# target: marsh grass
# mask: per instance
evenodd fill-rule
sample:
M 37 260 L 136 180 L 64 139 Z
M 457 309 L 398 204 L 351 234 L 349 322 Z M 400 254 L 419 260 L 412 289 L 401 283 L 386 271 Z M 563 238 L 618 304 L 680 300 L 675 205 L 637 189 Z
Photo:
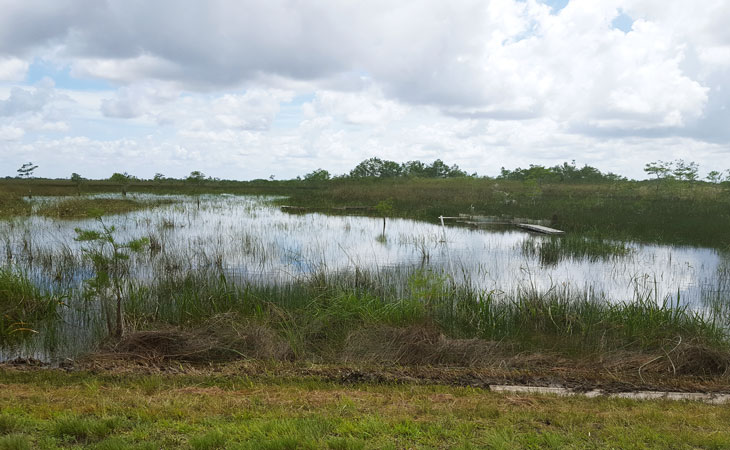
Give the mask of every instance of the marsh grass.
M 726 225 L 730 219 L 730 184 L 670 182 L 659 185 L 650 181 L 621 181 L 593 184 L 541 183 L 486 179 L 468 177 L 448 179 L 338 179 L 325 182 L 314 182 L 253 180 L 249 182 L 223 181 L 191 185 L 179 180 L 170 180 L 163 183 L 136 181 L 127 186 L 130 192 L 199 195 L 203 193 L 223 193 L 287 196 L 279 203 L 337 213 L 331 208 L 355 205 L 373 207 L 384 199 L 392 199 L 392 209 L 387 215 L 436 222 L 440 215 L 451 216 L 471 212 L 476 214 L 552 220 L 555 227 L 573 233 L 597 233 L 612 240 L 632 240 L 681 245 L 697 245 L 716 248 L 730 248 L 730 230 Z M 26 215 L 29 210 L 21 199 L 31 187 L 35 195 L 76 195 L 78 186 L 67 180 L 22 179 L 0 180 L 0 203 L 4 199 L 14 206 L 0 209 L 0 216 Z M 84 193 L 119 192 L 122 186 L 114 182 L 90 180 L 84 183 Z
M 703 184 L 671 183 L 657 190 L 652 183 L 629 181 L 595 184 L 580 184 L 558 183 L 535 186 L 522 182 L 468 178 L 442 179 L 338 180 L 298 189 L 291 187 L 283 204 L 304 207 L 330 208 L 349 205 L 374 205 L 384 198 L 392 198 L 393 204 L 392 215 L 435 222 L 440 215 L 453 216 L 464 213 L 492 216 L 520 217 L 551 220 L 554 227 L 571 233 L 598 234 L 611 240 L 630 240 L 685 245 L 698 245 L 716 248 L 726 248 L 730 243 L 730 229 L 725 225 L 730 219 L 730 199 L 727 186 Z
M 19 216 L 24 216 L 29 214 L 31 210 L 30 204 L 22 199 L 22 197 L 12 194 L 0 191 L 0 219 L 9 218 Z
M 37 334 L 40 326 L 53 328 L 53 321 L 57 318 L 57 310 L 61 302 L 59 298 L 43 293 L 26 277 L 5 268 L 0 268 L 0 345 L 11 344 L 22 340 L 30 335 Z
M 185 330 L 203 330 L 203 334 L 218 338 L 211 346 L 238 349 L 227 356 L 290 358 L 336 361 L 346 353 L 352 357 L 348 344 L 352 336 L 364 330 L 403 329 L 426 329 L 450 339 L 479 339 L 485 342 L 499 342 L 511 351 L 550 352 L 570 357 L 582 358 L 619 351 L 658 352 L 668 351 L 678 343 L 691 343 L 713 349 L 720 355 L 730 355 L 727 317 L 693 310 L 678 299 L 659 299 L 648 296 L 617 301 L 556 287 L 543 291 L 527 287 L 509 294 L 481 291 L 454 284 L 447 278 L 424 270 L 410 273 L 405 291 L 378 284 L 383 278 L 360 270 L 356 280 L 351 274 L 332 275 L 284 285 L 238 285 L 227 282 L 224 277 L 187 276 L 181 279 L 163 280 L 150 287 L 131 289 L 126 314 L 139 330 L 173 326 Z M 255 354 L 250 346 L 251 338 L 243 324 L 235 333 L 225 332 L 247 322 L 275 333 L 262 335 L 271 342 L 284 341 L 290 350 Z M 720 356 L 720 367 L 711 369 L 723 371 L 730 360 Z M 219 321 L 221 315 L 228 315 L 229 320 Z M 433 361 L 433 355 L 426 355 L 424 360 Z M 469 364 L 467 355 L 461 364 Z
M 524 256 L 537 257 L 543 265 L 553 265 L 565 259 L 571 258 L 576 259 L 585 259 L 590 261 L 609 260 L 627 256 L 633 251 L 624 241 L 611 241 L 600 238 L 586 237 L 575 235 L 566 235 L 564 236 L 553 236 L 546 238 L 534 238 L 523 241 L 521 245 L 521 251 Z
M 93 218 L 99 215 L 99 211 L 105 214 L 118 214 L 170 204 L 173 201 L 165 199 L 160 199 L 152 201 L 145 201 L 130 199 L 100 198 L 78 197 L 80 198 L 70 198 L 57 202 L 48 203 L 39 208 L 36 212 L 37 214 L 53 218 L 64 219 L 74 219 Z
M 588 287 L 580 290 L 559 282 L 537 288 L 526 281 L 505 285 L 505 291 L 484 289 L 479 277 L 489 276 L 488 268 L 455 275 L 451 262 L 430 266 L 426 261 L 446 243 L 437 235 L 391 234 L 384 245 L 418 250 L 422 260 L 381 267 L 376 264 L 359 265 L 349 254 L 347 264 L 337 269 L 328 268 L 320 246 L 307 247 L 296 242 L 278 247 L 279 235 L 268 228 L 284 229 L 285 242 L 319 221 L 287 221 L 263 213 L 269 206 L 260 202 L 228 201 L 205 197 L 199 209 L 183 203 L 157 213 L 136 214 L 115 218 L 120 240 L 135 239 L 148 233 L 153 239 L 130 258 L 130 266 L 115 289 L 123 306 L 123 329 L 131 339 L 107 343 L 106 348 L 132 354 L 141 351 L 152 358 L 180 358 L 199 361 L 244 358 L 331 361 L 358 356 L 351 346 L 369 336 L 376 345 L 360 345 L 370 349 L 385 342 L 376 333 L 399 340 L 399 349 L 415 349 L 407 339 L 424 343 L 423 359 L 409 358 L 415 363 L 471 364 L 471 357 L 446 359 L 446 352 L 455 348 L 456 340 L 477 340 L 461 343 L 469 348 L 499 346 L 513 352 L 548 352 L 581 358 L 621 351 L 670 352 L 678 342 L 712 349 L 713 373 L 725 368 L 730 322 L 727 308 L 692 309 L 690 300 L 637 289 L 633 296 L 607 298 Z M 51 322 L 42 327 L 46 337 L 59 349 L 70 348 L 58 341 L 86 342 L 89 351 L 105 336 L 103 306 L 79 286 L 104 270 L 83 259 L 83 251 L 69 242 L 55 248 L 38 243 L 44 238 L 29 221 L 5 226 L 9 266 L 33 269 L 36 278 L 69 300 L 62 323 L 67 325 L 55 332 Z M 631 251 L 626 243 L 571 235 L 556 239 L 530 239 L 522 251 L 540 253 L 540 260 L 618 258 Z M 727 289 L 718 287 L 714 305 L 727 304 Z M 31 289 L 34 283 L 13 281 L 11 290 Z M 260 227 L 251 220 L 258 214 L 271 221 Z M 369 243 L 379 228 L 361 233 Z M 23 297 L 49 299 L 37 290 Z M 221 221 L 220 216 L 233 215 L 230 223 Z M 215 232 L 199 234 L 198 226 Z M 74 327 L 87 331 L 66 333 Z

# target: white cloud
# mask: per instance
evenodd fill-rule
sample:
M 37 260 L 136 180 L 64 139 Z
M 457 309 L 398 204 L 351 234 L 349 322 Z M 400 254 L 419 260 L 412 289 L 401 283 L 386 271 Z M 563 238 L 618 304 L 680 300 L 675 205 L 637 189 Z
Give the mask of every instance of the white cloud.
M 17 140 L 21 139 L 25 133 L 23 129 L 17 127 L 11 126 L 0 126 L 0 140 L 8 141 Z
M 28 113 L 35 113 L 40 112 L 54 99 L 55 95 L 53 81 L 47 78 L 32 88 L 28 89 L 17 87 L 12 88 L 9 95 L 6 99 L 0 101 L 0 116 L 16 116 Z
M 13 57 L 0 57 L 0 81 L 21 81 L 25 76 L 29 66 L 28 62 L 22 59 Z
M 385 98 L 380 90 L 373 88 L 369 89 L 357 92 L 341 92 L 325 90 L 317 92 L 313 101 L 308 107 L 314 108 L 308 113 L 338 117 L 346 123 L 358 125 L 385 125 L 390 122 L 400 119 L 409 109 L 401 103 Z
M 104 116 L 116 118 L 134 118 L 154 113 L 158 107 L 164 105 L 177 99 L 181 95 L 181 90 L 171 83 L 157 82 L 142 82 L 119 88 L 114 98 L 106 98 L 101 101 L 101 111 Z
M 420 0 L 356 2 L 316 0 L 305 5 L 287 0 L 190 2 L 182 9 L 178 2 L 60 0 L 50 5 L 31 0 L 5 3 L 0 21 L 0 80 L 17 81 L 0 83 L 0 126 L 5 140 L 2 152 L 46 152 L 50 159 L 62 144 L 74 149 L 92 172 L 100 164 L 129 165 L 129 170 L 187 173 L 193 169 L 228 177 L 294 176 L 318 167 L 344 172 L 364 158 L 376 156 L 399 160 L 440 158 L 471 170 L 495 174 L 499 167 L 576 160 L 639 177 L 643 159 L 691 158 L 707 165 L 730 160 L 728 116 L 730 105 L 730 3 L 723 0 L 704 0 L 701 5 L 679 0 L 572 0 L 559 13 L 537 0 Z M 97 92 L 22 83 L 34 60 L 44 60 L 81 83 L 84 79 L 109 81 L 115 88 Z M 611 25 L 619 15 L 633 25 L 626 32 Z M 164 167 L 151 170 L 154 160 Z

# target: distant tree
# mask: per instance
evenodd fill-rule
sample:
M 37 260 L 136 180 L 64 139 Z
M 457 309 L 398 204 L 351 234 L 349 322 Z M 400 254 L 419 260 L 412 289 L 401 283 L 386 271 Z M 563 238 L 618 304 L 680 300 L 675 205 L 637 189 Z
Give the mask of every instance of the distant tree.
M 676 179 L 686 181 L 693 182 L 698 179 L 698 175 L 699 165 L 694 162 L 686 162 L 681 159 L 679 159 L 674 162 L 674 167 L 673 174 Z
M 131 181 L 138 180 L 138 178 L 125 172 L 124 173 L 120 173 L 114 172 L 108 181 L 110 181 L 121 184 L 121 192 L 122 196 L 126 196 L 128 187 L 129 187 Z
M 302 178 L 306 181 L 328 181 L 331 177 L 330 173 L 326 170 L 322 169 L 317 169 L 307 174 Z
M 116 172 L 112 174 L 113 175 L 109 178 L 109 182 L 110 181 L 118 183 L 126 183 L 130 181 L 133 177 L 126 172 L 122 173 L 118 173 Z
M 403 171 L 405 175 L 415 177 L 428 177 L 427 167 L 424 163 L 420 161 L 415 160 L 413 161 L 409 161 L 403 164 Z
M 672 169 L 673 163 L 659 160 L 654 162 L 648 163 L 645 166 L 644 170 L 647 174 L 655 176 L 657 180 L 669 178 L 673 176 L 673 172 Z
M 194 185 L 193 194 L 196 200 L 197 208 L 200 209 L 200 187 L 205 180 L 205 173 L 196 170 L 191 172 L 189 176 L 186 178 L 186 182 Z
M 428 177 L 433 178 L 444 178 L 466 176 L 466 172 L 460 170 L 457 165 L 449 166 L 439 159 L 437 159 L 429 166 L 425 170 Z
M 390 178 L 402 176 L 403 172 L 402 167 L 399 163 L 392 161 L 387 160 L 383 160 L 383 163 L 380 169 L 380 178 Z
M 401 165 L 394 161 L 382 160 L 376 157 L 374 157 L 363 161 L 350 171 L 350 177 L 357 178 L 373 177 L 380 178 L 387 178 L 396 177 L 402 175 L 403 169 Z
M 706 177 L 707 180 L 712 183 L 720 183 L 723 179 L 722 172 L 720 172 L 716 170 L 711 170 Z
M 153 180 L 154 181 L 158 182 L 163 181 L 166 179 L 164 175 L 161 173 L 155 173 Z
M 75 172 L 71 174 L 70 179 L 72 183 L 76 186 L 77 190 L 77 195 L 81 195 L 81 186 L 84 179 L 82 176 Z
M 32 177 L 34 170 L 38 168 L 38 166 L 33 164 L 32 162 L 27 162 L 22 165 L 19 169 L 17 169 L 19 179 L 20 178 L 22 178 L 27 179 Z
M 511 171 L 502 167 L 500 176 L 498 178 L 509 180 L 523 181 L 534 180 L 539 183 L 545 181 L 561 181 L 561 175 L 557 173 L 551 168 L 547 168 L 543 166 L 530 164 L 529 168 L 524 169 L 519 167 Z
M 204 181 L 206 177 L 204 173 L 196 170 L 197 171 L 193 171 L 186 177 L 186 181 L 191 183 L 200 184 Z

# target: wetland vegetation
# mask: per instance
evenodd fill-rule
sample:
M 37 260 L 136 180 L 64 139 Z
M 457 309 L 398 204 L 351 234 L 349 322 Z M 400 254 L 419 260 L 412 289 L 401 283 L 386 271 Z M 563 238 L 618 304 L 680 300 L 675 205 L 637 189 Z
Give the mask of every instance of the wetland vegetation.
M 652 403 L 640 408 L 618 400 L 511 398 L 457 387 L 360 386 L 340 389 L 342 381 L 472 384 L 464 380 L 502 380 L 516 383 L 577 383 L 586 387 L 725 391 L 730 377 L 730 219 L 728 184 L 664 178 L 640 182 L 584 171 L 588 179 L 561 180 L 534 168 L 503 172 L 497 180 L 467 176 L 452 165 L 413 166 L 396 176 L 365 172 L 335 179 L 318 170 L 300 180 L 243 182 L 207 179 L 199 172 L 185 180 L 142 180 L 124 174 L 109 180 L 11 180 L 0 182 L 0 360 L 108 370 L 111 375 L 137 367 L 188 371 L 214 364 L 255 364 L 253 371 L 296 374 L 288 382 L 275 374 L 271 380 L 225 377 L 225 382 L 208 373 L 198 378 L 125 375 L 112 380 L 87 373 L 15 372 L 16 369 L 1 369 L 0 448 L 98 446 L 100 449 L 150 445 L 223 448 L 248 442 L 276 442 L 272 447 L 378 448 L 398 436 L 396 447 L 485 446 L 623 446 L 626 427 L 617 428 L 627 411 L 647 411 L 666 432 L 635 428 L 630 442 L 644 447 L 693 443 L 694 446 L 724 446 L 727 436 L 667 426 L 687 414 Z M 200 406 L 201 397 L 189 390 L 204 383 L 205 389 L 228 389 L 229 383 L 257 385 L 269 395 L 277 389 L 289 389 L 286 395 L 305 396 L 304 390 L 327 398 L 332 390 L 344 389 L 332 411 L 352 410 L 352 421 L 328 418 L 327 413 L 287 419 L 289 406 L 267 403 L 279 416 L 268 416 L 245 394 L 251 426 L 234 429 L 215 418 L 185 425 L 169 420 L 176 414 L 191 414 L 191 407 L 230 416 L 218 398 Z M 433 389 L 492 405 L 501 412 L 492 420 L 450 400 L 448 425 L 425 411 L 425 422 L 408 422 L 393 412 L 375 426 L 360 396 L 375 389 L 380 396 L 410 396 L 407 402 L 431 402 Z M 555 237 L 535 235 L 506 225 L 472 228 L 457 223 L 442 227 L 437 217 L 461 214 L 493 216 L 508 223 L 515 217 L 546 221 L 568 233 Z M 8 401 L 16 395 L 39 399 L 38 389 L 51 389 L 53 399 L 82 394 L 88 400 L 84 413 L 65 410 L 41 418 L 44 403 L 19 412 Z M 593 429 L 590 438 L 573 432 L 571 426 L 532 433 L 523 430 L 538 418 L 552 423 L 574 423 L 564 414 L 573 411 L 615 411 L 617 417 L 579 425 Z M 171 388 L 179 401 L 148 420 L 124 419 L 139 412 L 141 394 L 163 397 Z M 131 408 L 110 410 L 96 393 L 127 389 L 118 399 Z M 716 431 L 720 408 L 693 405 Z M 382 374 L 383 367 L 413 367 L 417 374 Z M 336 384 L 301 373 L 316 365 Z M 532 409 L 526 416 L 503 402 L 547 406 Z M 437 168 L 443 178 L 418 177 L 409 172 Z M 425 376 L 417 368 L 443 372 L 439 377 Z M 474 429 L 476 419 L 491 425 Z
M 0 228 L 5 257 L 4 272 L 36 290 L 26 295 L 29 305 L 51 299 L 48 316 L 61 318 L 57 327 L 47 327 L 34 308 L 11 303 L 15 315 L 6 314 L 4 335 L 27 336 L 26 346 L 5 345 L 5 356 L 30 354 L 45 359 L 94 350 L 109 336 L 145 332 L 149 339 L 167 339 L 148 332 L 183 333 L 193 330 L 187 342 L 209 345 L 188 352 L 199 360 L 208 354 L 233 358 L 247 355 L 333 362 L 356 359 L 417 363 L 490 364 L 511 353 L 544 352 L 572 358 L 594 358 L 623 351 L 661 357 L 676 373 L 681 357 L 705 359 L 707 366 L 694 368 L 698 373 L 721 374 L 728 370 L 728 256 L 724 246 L 726 229 L 713 237 L 719 244 L 709 248 L 654 244 L 667 238 L 619 239 L 626 232 L 595 228 L 582 233 L 576 229 L 561 237 L 542 237 L 514 229 L 473 230 L 391 217 L 385 233 L 379 215 L 419 216 L 424 210 L 398 208 L 419 191 L 421 208 L 435 208 L 446 203 L 430 203 L 431 195 L 455 195 L 471 214 L 482 212 L 492 203 L 512 208 L 521 203 L 524 181 L 459 179 L 323 180 L 279 183 L 293 192 L 287 198 L 203 194 L 207 185 L 199 180 L 193 196 L 143 194 L 150 184 L 125 184 L 125 193 L 48 196 L 64 186 L 38 182 L 28 214 L 7 219 Z M 275 204 L 294 203 L 305 194 L 310 204 L 335 206 L 317 195 L 350 198 L 354 205 L 389 205 L 386 212 L 373 208 L 375 217 L 313 214 L 293 215 L 279 211 Z M 620 186 L 599 184 L 547 185 L 579 204 L 597 192 L 628 192 L 657 197 L 656 189 L 643 189 L 641 183 L 612 180 Z M 503 196 L 521 200 L 506 202 L 463 191 L 468 185 L 491 192 L 509 182 L 517 186 Z M 695 199 L 723 193 L 724 185 L 675 188 Z M 85 216 L 106 205 L 115 213 L 99 223 Z M 537 207 L 545 197 L 527 199 L 535 219 L 552 217 Z M 571 222 L 552 213 L 554 227 Z M 119 252 L 130 241 L 140 253 Z M 210 188 L 226 189 L 226 182 L 208 181 Z M 275 350 L 267 350 L 255 339 L 272 341 Z M 650 236 L 659 236 L 667 230 L 658 226 Z M 387 189 L 388 199 L 373 203 Z M 89 190 L 107 188 L 87 182 Z M 172 180 L 160 188 L 175 190 Z M 66 215 L 51 213 L 68 209 L 75 211 Z M 211 339 L 197 339 L 203 329 Z M 374 355 L 372 348 L 382 348 L 384 355 Z M 262 181 L 241 188 L 270 184 Z M 137 342 L 144 349 L 153 344 Z

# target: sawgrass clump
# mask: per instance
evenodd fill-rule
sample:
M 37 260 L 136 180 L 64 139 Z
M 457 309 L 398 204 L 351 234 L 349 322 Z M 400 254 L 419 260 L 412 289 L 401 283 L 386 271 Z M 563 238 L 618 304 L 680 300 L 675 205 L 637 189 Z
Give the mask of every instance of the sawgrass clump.
M 0 268 L 0 346 L 15 343 L 31 335 L 39 333 L 40 325 L 53 325 L 54 319 L 58 318 L 57 311 L 61 303 L 59 298 L 44 293 L 27 278 L 21 274 L 15 273 L 6 268 Z

